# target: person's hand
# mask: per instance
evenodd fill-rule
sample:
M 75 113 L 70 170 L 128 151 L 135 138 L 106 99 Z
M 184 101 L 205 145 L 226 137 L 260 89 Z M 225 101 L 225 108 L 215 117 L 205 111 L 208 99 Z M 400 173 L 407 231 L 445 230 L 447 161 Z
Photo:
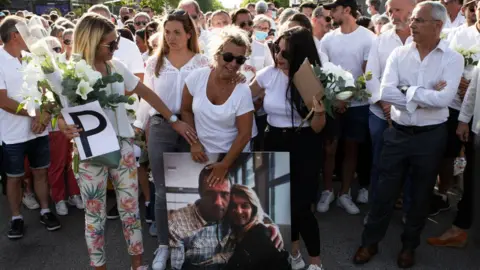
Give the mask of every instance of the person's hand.
M 199 142 L 196 143 L 191 145 L 191 152 L 192 160 L 193 160 L 198 163 L 203 163 L 208 162 L 208 156 L 205 154 L 204 149 L 201 143 Z
M 347 109 L 347 103 L 344 101 L 337 100 L 334 105 L 334 108 L 336 112 L 341 114 L 345 112 Z
M 384 102 L 380 101 L 379 104 L 387 120 L 390 120 L 391 114 L 390 116 L 391 108 L 391 104 Z
M 187 142 L 191 145 L 195 144 L 197 141 L 197 137 L 196 132 L 191 126 L 184 122 L 180 120 L 177 121 L 171 124 L 173 129 L 179 134 L 183 137 L 184 137 Z
M 60 129 L 65 135 L 68 139 L 72 139 L 80 136 L 79 133 L 83 131 L 82 129 L 75 125 L 68 125 L 64 123 L 64 126 L 63 124 L 61 128 L 59 124 Z
M 321 113 L 325 112 L 325 108 L 323 102 L 316 99 L 315 95 L 313 98 L 313 109 L 315 113 Z
M 207 169 L 212 170 L 212 171 L 207 179 L 207 184 L 212 187 L 224 181 L 226 177 L 228 170 L 228 166 L 222 162 L 218 162 L 207 166 Z
M 456 133 L 459 138 L 462 142 L 468 142 L 469 138 L 469 128 L 468 124 L 463 122 L 459 121 L 459 123 L 457 127 Z
M 244 65 L 243 67 L 246 72 L 250 71 L 254 73 L 255 75 L 256 73 L 256 68 L 250 65 L 244 64 Z
M 265 225 L 269 230 L 271 233 L 271 239 L 277 249 L 283 249 L 284 245 L 284 242 L 278 227 L 272 224 L 265 224 Z
M 435 90 L 439 91 L 443 90 L 446 86 L 447 85 L 446 81 L 441 81 L 437 83 L 434 87 Z
M 236 85 L 242 83 L 246 83 L 246 81 L 247 81 L 245 76 L 240 72 L 238 72 L 235 77 L 231 80 L 231 84 Z

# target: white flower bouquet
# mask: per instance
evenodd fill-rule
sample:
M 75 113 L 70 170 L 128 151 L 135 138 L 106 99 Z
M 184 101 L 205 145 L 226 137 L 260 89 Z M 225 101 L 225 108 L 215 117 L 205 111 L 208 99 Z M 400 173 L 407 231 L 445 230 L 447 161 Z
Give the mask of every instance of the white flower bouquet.
M 365 82 L 371 79 L 371 73 L 364 74 L 355 80 L 352 74 L 339 66 L 329 62 L 321 66 L 314 66 L 313 69 L 315 74 L 320 80 L 324 88 L 324 95 L 323 102 L 327 113 L 332 117 L 334 116 L 333 109 L 334 104 L 338 101 L 344 101 L 348 102 L 352 100 L 361 101 L 367 100 L 371 95 L 366 89 Z
M 468 80 L 472 80 L 473 71 L 474 67 L 478 64 L 478 56 L 477 56 L 480 52 L 479 48 L 474 47 L 469 49 L 459 48 L 454 49 L 464 57 L 464 67 L 463 77 Z

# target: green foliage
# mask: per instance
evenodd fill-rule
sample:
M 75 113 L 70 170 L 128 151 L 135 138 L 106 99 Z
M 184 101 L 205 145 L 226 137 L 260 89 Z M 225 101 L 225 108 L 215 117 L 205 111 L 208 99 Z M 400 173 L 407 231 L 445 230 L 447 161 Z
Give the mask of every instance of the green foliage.
M 212 10 L 218 10 L 225 9 L 225 8 L 219 0 L 212 0 Z
M 10 6 L 11 5 L 11 1 L 9 0 L 0 0 L 0 7 L 4 7 L 5 8 Z
M 142 0 L 140 3 L 140 7 L 147 6 L 151 7 L 154 11 L 157 14 L 161 14 L 166 6 L 167 5 L 165 0 Z
M 286 8 L 289 7 L 289 0 L 275 0 L 274 3 L 278 4 L 279 8 L 280 7 Z M 241 7 L 245 7 L 250 3 L 255 3 L 259 1 L 257 0 L 243 0 L 240 6 Z M 265 1 L 268 2 L 270 1 Z

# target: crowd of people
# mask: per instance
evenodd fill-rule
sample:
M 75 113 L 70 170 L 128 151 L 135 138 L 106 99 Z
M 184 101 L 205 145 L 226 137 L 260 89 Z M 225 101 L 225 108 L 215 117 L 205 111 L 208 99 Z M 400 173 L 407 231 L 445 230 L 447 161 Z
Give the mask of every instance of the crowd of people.
M 357 204 L 368 204 L 360 246 L 352 257 L 355 264 L 365 264 L 377 254 L 379 242 L 385 237 L 394 208 L 402 209 L 404 228 L 397 263 L 401 269 L 415 265 L 415 251 L 420 244 L 420 236 L 427 219 L 451 208 L 447 195 L 460 177 L 462 194 L 453 226 L 441 236 L 427 239 L 431 246 L 465 247 L 473 218 L 473 176 L 474 138 L 480 131 L 479 59 L 480 55 L 480 4 L 477 0 L 446 0 L 436 1 L 388 0 L 381 15 L 381 0 L 366 0 L 368 14 L 363 16 L 356 0 L 340 0 L 322 5 L 306 2 L 297 7 L 283 8 L 261 1 L 233 11 L 218 10 L 203 12 L 195 0 L 182 0 L 178 6 L 157 15 L 151 7 L 134 8 L 121 7 L 117 16 L 105 5 L 93 5 L 81 18 L 72 13 L 62 15 L 55 11 L 46 14 L 0 11 L 0 132 L 2 160 L 2 180 L 11 212 L 9 239 L 23 238 L 25 230 L 20 204 L 32 210 L 40 208 L 40 220 L 50 232 L 62 228 L 57 215 L 68 215 L 68 205 L 85 210 L 85 237 L 92 268 L 106 269 L 104 229 L 106 220 L 121 218 L 133 269 L 147 269 L 142 260 L 143 246 L 140 207 L 145 207 L 144 221 L 150 224 L 150 235 L 157 237 L 158 245 L 152 265 L 153 270 L 176 269 L 272 269 L 265 266 L 277 262 L 275 269 L 322 270 L 320 232 L 316 212 L 326 213 L 334 202 L 352 216 L 361 213 Z M 124 80 L 107 86 L 104 91 L 135 97 L 136 103 L 105 111 L 119 139 L 121 154 L 120 167 L 113 169 L 83 160 L 76 175 L 72 167 L 73 139 L 84 131 L 60 118 L 55 126 L 50 125 L 50 114 L 37 108 L 35 117 L 18 107 L 21 100 L 23 58 L 30 49 L 16 26 L 37 18 L 51 37 L 50 50 L 66 63 L 77 54 L 103 76 L 118 72 Z M 290 153 L 291 204 L 291 237 L 291 250 L 284 251 L 282 237 L 264 214 L 254 190 L 227 182 L 229 170 L 241 152 L 280 151 Z M 365 83 L 370 96 L 368 101 L 335 101 L 333 115 L 327 114 L 323 100 L 314 97 L 311 114 L 293 78 L 306 58 L 317 67 L 330 62 L 347 70 L 356 78 L 369 72 L 373 76 Z M 190 152 L 193 160 L 207 165 L 199 176 L 199 202 L 172 213 L 168 213 L 163 154 L 169 152 Z M 117 204 L 107 211 L 105 194 L 110 184 L 115 190 Z M 220 161 L 209 161 L 206 153 L 225 153 Z M 351 186 L 357 179 L 361 188 L 352 197 Z M 309 258 L 302 258 L 300 236 L 304 244 Z M 341 180 L 340 190 L 333 191 L 334 178 Z M 231 218 L 231 225 L 219 226 L 227 217 Z M 257 239 L 265 248 L 251 248 Z M 55 213 L 48 207 L 51 199 L 55 204 Z M 143 196 L 144 205 L 139 205 L 139 196 Z

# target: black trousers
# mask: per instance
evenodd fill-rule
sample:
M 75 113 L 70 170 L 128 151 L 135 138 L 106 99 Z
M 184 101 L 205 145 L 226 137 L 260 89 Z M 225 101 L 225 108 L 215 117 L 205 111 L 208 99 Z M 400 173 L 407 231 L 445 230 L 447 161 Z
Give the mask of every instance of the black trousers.
M 265 133 L 265 151 L 290 152 L 290 176 L 292 233 L 291 237 L 292 241 L 298 241 L 301 235 L 305 243 L 309 255 L 315 257 L 320 255 L 320 236 L 318 224 L 310 205 L 315 204 L 319 183 L 318 179 L 322 162 L 322 139 L 320 135 L 314 133 L 310 127 L 303 128 L 299 131 L 292 129 L 282 129 L 269 126 Z
M 257 136 L 253 139 L 253 147 L 254 151 L 264 151 L 265 131 L 265 129 L 267 125 L 267 115 L 265 114 L 266 115 L 261 115 L 259 116 L 255 115 L 255 120 L 258 132 Z
M 414 250 L 420 243 L 420 235 L 424 227 L 428 215 L 431 196 L 437 177 L 441 160 L 444 154 L 447 140 L 447 128 L 445 124 L 420 127 L 407 127 L 394 124 L 393 128 L 387 128 L 384 133 L 384 144 L 379 167 L 379 180 L 377 188 L 377 194 L 374 198 L 362 236 L 362 246 L 367 246 L 379 243 L 383 238 L 388 228 L 392 212 L 403 182 L 408 172 L 411 172 L 412 188 L 412 199 L 411 206 L 407 213 L 404 231 L 401 237 L 404 249 Z
M 469 137 L 469 141 L 465 145 L 465 152 L 467 163 L 463 176 L 463 195 L 460 201 L 457 206 L 458 211 L 455 220 L 452 224 L 462 229 L 467 230 L 472 226 L 473 218 L 473 204 L 474 182 L 474 174 L 473 176 L 475 165 L 475 148 L 474 144 L 475 134 L 470 133 Z
M 6 195 L 7 183 L 7 177 L 3 168 L 3 151 L 1 145 L 0 147 L 0 172 L 1 178 L 2 190 L 2 194 L 5 195 Z

